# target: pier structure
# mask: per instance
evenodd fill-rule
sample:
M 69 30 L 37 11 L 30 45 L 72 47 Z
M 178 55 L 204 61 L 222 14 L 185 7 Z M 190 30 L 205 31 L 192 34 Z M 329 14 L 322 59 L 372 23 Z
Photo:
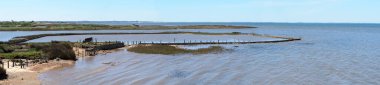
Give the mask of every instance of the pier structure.
M 106 42 L 92 42 L 86 43 L 78 42 L 75 44 L 73 49 L 76 55 L 79 56 L 94 56 L 98 54 L 96 53 L 100 50 L 110 50 L 118 48 L 121 48 L 125 46 L 125 44 L 123 42 L 119 41 L 108 41 Z
M 194 45 L 211 44 L 251 44 L 268 43 L 274 43 L 287 42 L 303 40 L 300 38 L 283 37 L 277 36 L 262 35 L 260 36 L 274 38 L 279 39 L 277 40 L 259 41 L 236 40 L 232 41 L 222 40 L 204 41 L 200 40 L 191 40 L 175 41 L 175 38 L 173 42 L 166 42 L 158 41 L 160 42 L 154 41 L 149 42 L 145 41 L 125 41 L 125 44 L 128 45 Z

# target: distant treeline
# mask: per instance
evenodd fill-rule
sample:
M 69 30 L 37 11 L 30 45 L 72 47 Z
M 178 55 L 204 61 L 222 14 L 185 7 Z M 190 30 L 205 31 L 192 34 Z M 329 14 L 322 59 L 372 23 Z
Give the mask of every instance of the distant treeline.
M 0 22 L 0 27 L 33 27 L 33 25 L 38 24 L 33 21 L 28 21 L 30 22 L 26 21 L 18 21 L 20 22 L 12 21 L 7 21 L 3 22 Z

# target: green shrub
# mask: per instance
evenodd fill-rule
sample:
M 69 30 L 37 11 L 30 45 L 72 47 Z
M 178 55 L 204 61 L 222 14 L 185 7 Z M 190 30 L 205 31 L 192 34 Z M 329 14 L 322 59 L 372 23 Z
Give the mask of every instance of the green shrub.
M 1 46 L 0 49 L 0 53 L 4 53 L 5 52 Z
M 8 53 L 12 52 L 16 49 L 19 49 L 23 47 L 15 45 L 4 44 L 0 44 L 0 49 L 1 49 L 5 52 L 3 53 Z
M 30 48 L 34 48 L 35 50 L 40 51 L 47 47 L 49 47 L 50 44 L 48 43 L 32 43 L 28 44 Z
M 36 51 L 31 51 L 29 52 L 20 52 L 6 53 L 1 53 L 0 56 L 1 58 L 6 59 L 16 59 L 20 58 L 25 59 L 29 58 L 30 59 L 40 58 L 40 57 L 42 54 L 42 52 Z
M 8 78 L 8 76 L 5 69 L 2 67 L 0 67 L 0 80 L 3 80 Z
M 68 43 L 52 43 L 47 47 L 43 48 L 42 51 L 44 52 L 44 56 L 43 57 L 47 59 L 54 59 L 59 58 L 65 60 L 76 60 L 76 56 L 73 50 L 72 51 L 72 46 Z

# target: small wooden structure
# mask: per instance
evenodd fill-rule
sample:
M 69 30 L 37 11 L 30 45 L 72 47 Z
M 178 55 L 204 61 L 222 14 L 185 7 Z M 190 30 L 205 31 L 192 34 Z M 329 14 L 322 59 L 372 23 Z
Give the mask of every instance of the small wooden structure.
M 85 40 L 83 40 L 83 43 L 93 42 L 93 37 L 88 37 L 90 38 L 85 38 Z

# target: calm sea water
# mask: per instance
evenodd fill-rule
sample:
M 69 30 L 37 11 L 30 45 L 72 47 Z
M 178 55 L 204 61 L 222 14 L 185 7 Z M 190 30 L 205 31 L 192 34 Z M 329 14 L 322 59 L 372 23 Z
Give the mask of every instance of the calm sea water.
M 282 85 L 286 84 L 297 85 L 334 85 L 338 84 L 343 85 L 349 84 L 360 85 L 380 85 L 380 25 L 376 24 L 288 24 L 284 23 L 280 24 L 276 23 L 218 23 L 229 25 L 233 24 L 258 26 L 260 28 L 254 29 L 236 29 L 232 30 L 228 29 L 212 30 L 182 30 L 180 31 L 223 32 L 232 32 L 236 31 L 249 33 L 253 32 L 263 34 L 268 34 L 285 36 L 302 37 L 303 41 L 271 44 L 224 45 L 224 47 L 232 50 L 221 53 L 198 55 L 185 54 L 181 55 L 164 55 L 140 54 L 129 52 L 124 49 L 114 53 L 87 58 L 82 58 L 78 60 L 74 66 L 48 72 L 41 74 L 40 78 L 45 85 L 57 84 L 60 85 L 74 84 L 79 85 L 96 84 L 117 85 L 121 84 L 128 85 L 192 85 L 248 85 L 257 84 Z M 114 65 L 101 64 L 105 62 L 114 62 Z M 202 23 L 206 25 L 211 23 Z M 174 30 L 165 30 L 169 32 Z

